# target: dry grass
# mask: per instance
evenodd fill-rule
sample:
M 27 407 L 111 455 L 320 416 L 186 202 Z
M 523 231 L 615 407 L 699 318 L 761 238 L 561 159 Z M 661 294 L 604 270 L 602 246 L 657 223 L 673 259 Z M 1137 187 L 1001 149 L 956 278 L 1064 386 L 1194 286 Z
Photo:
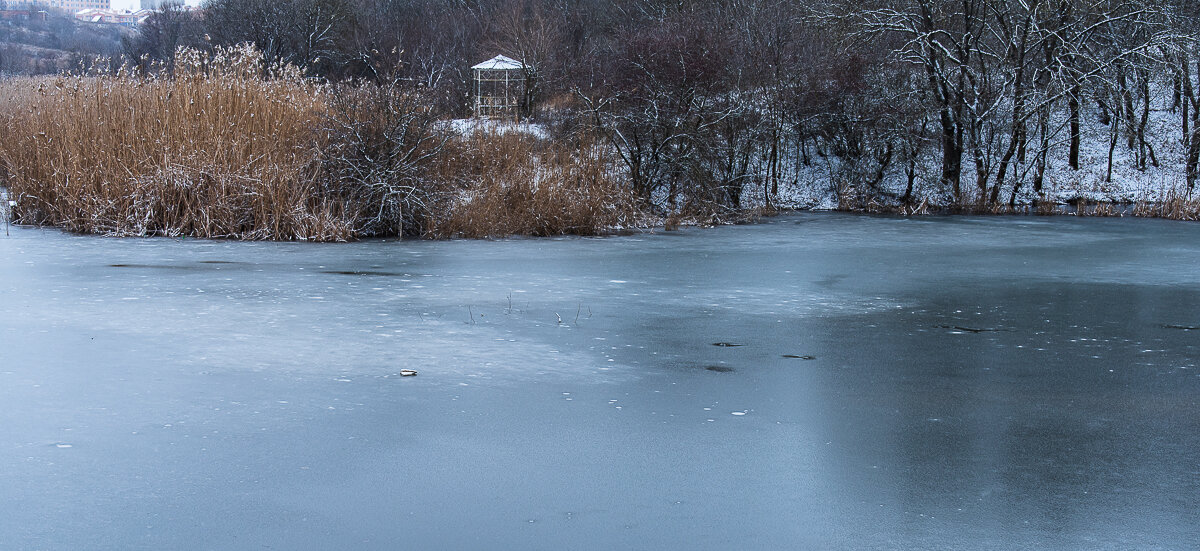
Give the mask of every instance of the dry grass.
M 1033 213 L 1040 216 L 1052 216 L 1061 214 L 1058 203 L 1048 200 L 1042 200 L 1036 201 L 1036 204 Z
M 440 167 L 443 181 L 453 182 L 454 192 L 444 205 L 444 214 L 431 221 L 431 232 L 438 236 L 495 237 L 520 234 L 541 236 L 569 234 L 589 235 L 628 225 L 634 213 L 633 200 L 627 188 L 612 177 L 611 163 L 604 151 L 587 140 L 574 144 L 552 142 L 517 132 L 480 131 L 449 142 Z
M 9 79 L 0 83 L 0 180 L 18 203 L 12 215 L 17 223 L 60 226 L 74 232 L 124 236 L 157 235 L 247 239 L 345 240 L 370 235 L 468 236 L 595 234 L 625 223 L 632 207 L 626 190 L 611 177 L 610 160 L 592 143 L 560 144 L 518 133 L 477 133 L 452 139 L 418 96 L 393 88 L 368 85 L 331 87 L 307 79 L 286 65 L 263 71 L 261 55 L 247 46 L 206 56 L 193 51 L 180 51 L 173 78 L 127 74 Z
M 1122 210 L 1119 206 L 1112 203 L 1102 203 L 1096 205 L 1093 209 L 1091 215 L 1099 217 L 1118 217 L 1123 216 Z
M 930 208 L 927 199 L 923 199 L 918 205 L 903 205 L 901 208 L 901 214 L 908 216 L 922 216 L 930 214 Z
M 1177 220 L 1200 221 L 1200 198 L 1193 197 L 1189 194 L 1171 191 L 1162 200 L 1153 202 L 1140 202 L 1134 206 L 1133 215 L 1141 217 L 1156 217 Z
M 1075 206 L 1075 214 L 1079 216 L 1102 217 L 1118 217 L 1123 216 L 1123 211 L 1120 206 L 1111 202 L 1100 202 L 1092 203 L 1081 199 Z
M 72 231 L 113 235 L 181 235 L 251 239 L 345 239 L 352 236 L 352 226 L 340 215 L 341 207 L 321 199 L 313 190 L 320 173 L 321 135 L 315 130 L 325 107 L 325 89 L 305 80 L 293 70 L 280 66 L 270 78 L 261 78 L 261 56 L 251 48 L 220 51 L 210 57 L 194 52 L 181 52 L 173 79 L 124 75 L 13 79 L 0 83 L 0 97 L 7 98 L 0 119 L 0 160 L 5 170 L 5 181 L 18 204 L 14 214 L 20 223 L 58 225 Z

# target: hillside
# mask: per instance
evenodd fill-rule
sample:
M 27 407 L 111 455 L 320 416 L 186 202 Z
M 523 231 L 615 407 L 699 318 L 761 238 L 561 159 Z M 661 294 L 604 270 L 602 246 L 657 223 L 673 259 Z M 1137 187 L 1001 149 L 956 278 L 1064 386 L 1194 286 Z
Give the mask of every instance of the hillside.
M 80 22 L 63 13 L 50 12 L 45 20 L 13 18 L 0 19 L 0 74 L 50 74 L 76 67 L 84 60 L 99 56 L 118 57 L 121 51 L 122 38 L 133 34 L 132 29 L 111 25 L 100 25 Z

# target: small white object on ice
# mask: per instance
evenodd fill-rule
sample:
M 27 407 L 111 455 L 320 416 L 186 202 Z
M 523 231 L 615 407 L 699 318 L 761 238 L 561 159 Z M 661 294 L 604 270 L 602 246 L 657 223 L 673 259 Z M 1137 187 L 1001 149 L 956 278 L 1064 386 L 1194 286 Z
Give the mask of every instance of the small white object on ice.
M 738 416 L 742 416 L 746 415 L 747 411 L 735 411 L 730 413 L 732 414 L 730 415 Z
M 413 376 L 417 375 L 418 372 L 414 370 L 410 369 L 403 369 L 399 371 L 400 376 Z

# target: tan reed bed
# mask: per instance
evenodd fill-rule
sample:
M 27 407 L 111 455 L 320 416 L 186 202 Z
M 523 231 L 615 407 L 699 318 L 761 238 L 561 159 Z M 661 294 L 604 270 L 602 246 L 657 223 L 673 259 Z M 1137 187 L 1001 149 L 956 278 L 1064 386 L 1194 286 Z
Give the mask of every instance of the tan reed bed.
M 1166 194 L 1158 201 L 1145 201 L 1137 203 L 1134 207 L 1133 216 L 1166 218 L 1175 220 L 1200 221 L 1200 197 L 1194 196 L 1189 192 L 1181 192 L 1177 190 L 1172 190 Z
M 259 53 L 245 46 L 206 56 L 194 51 L 180 51 L 174 78 L 138 77 L 124 73 L 113 76 L 67 76 L 15 79 L 0 82 L 0 155 L 4 180 L 17 204 L 14 214 L 18 223 L 60 226 L 71 231 L 112 235 L 184 235 L 200 237 L 255 239 L 344 239 L 352 237 L 352 225 L 340 215 L 341 207 L 315 195 L 314 184 L 321 176 L 322 135 L 318 130 L 325 105 L 326 88 L 305 80 L 293 69 L 279 66 L 263 79 Z
M 179 51 L 173 78 L 130 74 L 20 78 L 0 82 L 0 182 L 16 201 L 13 218 L 17 223 L 59 226 L 75 232 L 120 236 L 189 236 L 207 238 L 306 240 L 345 240 L 363 236 L 408 234 L 428 237 L 593 234 L 628 224 L 634 210 L 627 190 L 613 177 L 612 160 L 590 141 L 573 139 L 569 145 L 517 132 L 480 131 L 460 135 L 438 122 L 420 96 L 392 87 L 363 84 L 331 86 L 305 79 L 294 67 L 263 68 L 261 55 L 248 45 L 205 55 L 190 49 Z
M 519 132 L 480 131 L 449 142 L 438 166 L 442 180 L 454 183 L 455 192 L 446 202 L 440 216 L 430 221 L 431 230 L 438 235 L 480 238 L 514 235 L 593 235 L 634 224 L 637 212 L 630 191 L 613 176 L 612 163 L 605 150 L 586 138 L 567 143 L 545 140 Z

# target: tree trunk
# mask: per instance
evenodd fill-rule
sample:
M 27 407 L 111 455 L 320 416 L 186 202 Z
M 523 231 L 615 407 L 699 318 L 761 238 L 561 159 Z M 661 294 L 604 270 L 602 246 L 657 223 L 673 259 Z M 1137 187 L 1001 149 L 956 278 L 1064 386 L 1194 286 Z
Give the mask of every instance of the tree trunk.
M 1159 165 L 1152 145 L 1146 141 L 1146 129 L 1148 122 L 1150 111 L 1150 101 L 1149 78 L 1148 74 L 1139 74 L 1140 82 L 1140 91 L 1143 101 L 1140 121 L 1137 134 L 1139 143 L 1139 148 L 1141 160 L 1140 169 L 1145 170 L 1147 158 L 1156 169 Z
M 980 123 L 976 120 L 971 120 L 971 135 L 972 153 L 975 169 L 977 196 L 976 200 L 978 208 L 984 208 L 988 195 L 987 184 L 990 178 L 990 171 L 987 159 L 983 150 L 982 141 L 982 134 L 979 127 Z
M 906 190 L 901 200 L 903 204 L 907 205 L 911 203 L 916 174 L 916 149 L 915 147 L 910 150 L 908 161 L 905 169 L 907 180 Z
M 1068 95 L 1069 121 L 1069 153 L 1068 164 L 1072 170 L 1080 170 L 1080 164 L 1080 108 L 1079 97 L 1081 92 L 1080 86 L 1077 84 L 1072 87 Z
M 1180 101 L 1182 134 L 1184 150 L 1189 152 L 1191 143 L 1190 120 L 1191 115 L 1190 109 L 1194 99 L 1194 91 L 1191 84 L 1190 65 L 1187 51 L 1180 54 L 1180 76 L 1179 81 L 1180 85 L 1179 90 L 1181 97 Z
M 1181 57 L 1181 69 L 1184 99 L 1182 105 L 1183 118 L 1182 123 L 1185 149 L 1186 153 L 1185 168 L 1186 183 L 1189 193 L 1193 190 L 1198 174 L 1197 174 L 1200 163 L 1200 107 L 1197 100 L 1190 73 L 1189 52 L 1184 52 Z M 1196 68 L 1200 72 L 1200 63 Z
M 1200 126 L 1194 126 L 1189 140 L 1190 142 L 1187 152 L 1186 165 L 1186 182 L 1189 192 L 1193 189 L 1198 175 L 1198 165 L 1200 165 Z
M 870 182 L 869 187 L 872 193 L 877 191 L 885 178 L 887 169 L 891 163 L 893 155 L 893 147 L 891 142 L 886 143 L 882 153 L 877 153 L 875 157 L 878 167 L 872 182 Z
M 996 180 L 991 192 L 990 202 L 995 205 L 998 201 L 999 194 L 1006 176 L 1008 166 L 1015 154 L 1017 147 L 1017 136 L 1013 135 L 1007 149 L 999 164 Z M 1014 190 L 1010 203 L 1010 207 L 1015 201 L 1015 188 L 1018 184 L 1014 184 Z M 1016 178 L 1019 179 L 1019 174 Z
M 1109 146 L 1107 160 L 1107 170 L 1105 182 L 1112 182 L 1113 162 L 1114 152 L 1119 136 L 1120 117 L 1113 117 L 1111 120 Z
M 779 157 L 779 147 L 780 133 L 778 127 L 773 130 L 768 159 L 768 185 L 763 187 L 768 190 L 765 199 L 765 204 L 769 209 L 772 205 L 772 198 L 778 196 L 779 165 L 780 161 Z
M 951 186 L 955 203 L 961 203 L 961 191 L 960 186 L 962 157 L 963 151 L 961 133 L 954 121 L 953 115 L 948 108 L 943 108 L 941 113 L 942 139 L 942 167 L 941 180 L 943 184 Z
M 1038 156 L 1036 164 L 1033 186 L 1033 190 L 1037 197 L 1041 199 L 1043 192 L 1044 175 L 1048 164 L 1048 152 L 1050 144 L 1049 137 L 1049 112 L 1050 108 L 1048 105 L 1041 107 L 1039 115 L 1039 125 L 1040 139 Z

